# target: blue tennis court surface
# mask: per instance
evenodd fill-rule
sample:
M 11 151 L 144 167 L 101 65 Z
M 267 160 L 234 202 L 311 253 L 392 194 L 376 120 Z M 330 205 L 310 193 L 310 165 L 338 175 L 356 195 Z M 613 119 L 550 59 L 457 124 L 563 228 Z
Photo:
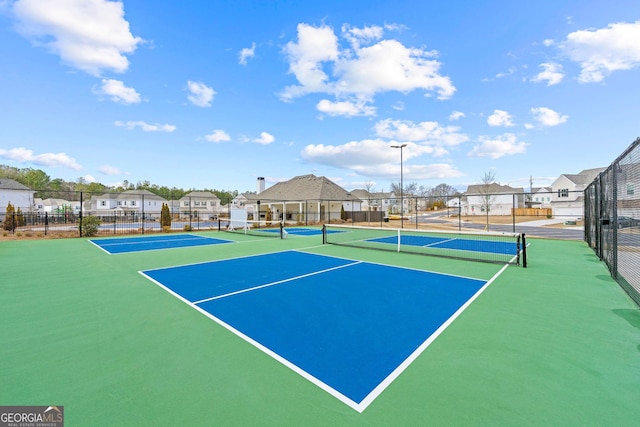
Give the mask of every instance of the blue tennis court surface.
M 170 292 L 330 393 L 358 411 L 363 411 L 445 327 L 488 281 L 293 251 L 275 253 L 140 272 Z
M 110 254 L 174 248 L 209 245 L 225 243 L 231 243 L 231 241 L 188 234 L 170 234 L 166 235 L 159 235 L 136 237 L 120 238 L 98 239 L 89 240 L 94 244 Z
M 301 227 L 285 227 L 285 231 L 290 235 L 308 236 L 315 235 L 321 235 L 323 230 L 319 229 Z
M 468 251 L 510 255 L 516 255 L 518 252 L 517 242 L 494 241 L 470 239 L 441 237 L 410 235 L 403 235 L 400 241 L 402 245 L 416 246 Z M 381 243 L 386 243 L 394 245 L 398 245 L 398 236 L 392 236 L 370 239 L 366 241 Z

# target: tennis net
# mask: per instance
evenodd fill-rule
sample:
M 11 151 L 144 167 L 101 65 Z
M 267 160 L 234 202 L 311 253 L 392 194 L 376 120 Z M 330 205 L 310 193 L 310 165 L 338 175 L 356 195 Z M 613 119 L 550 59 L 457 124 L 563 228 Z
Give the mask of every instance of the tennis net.
M 281 221 L 269 221 L 247 220 L 242 220 L 233 219 L 229 220 L 220 220 L 218 223 L 218 231 L 230 232 L 231 233 L 265 237 L 272 237 L 283 238 L 283 227 Z
M 323 226 L 323 244 L 341 245 L 364 248 L 438 256 L 477 261 L 514 264 L 526 267 L 526 240 L 524 234 L 510 233 L 449 231 L 431 230 L 413 230 L 327 224 Z

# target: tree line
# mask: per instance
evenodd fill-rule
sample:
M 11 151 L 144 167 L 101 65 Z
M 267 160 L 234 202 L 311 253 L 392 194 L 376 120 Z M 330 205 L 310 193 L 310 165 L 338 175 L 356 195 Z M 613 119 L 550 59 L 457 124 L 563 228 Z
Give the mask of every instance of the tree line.
M 148 181 L 140 181 L 135 184 L 126 180 L 117 186 L 109 186 L 96 182 L 87 182 L 82 176 L 75 181 L 67 181 L 60 178 L 52 178 L 42 170 L 31 168 L 18 168 L 6 165 L 0 165 L 0 179 L 12 179 L 36 191 L 38 197 L 43 199 L 56 198 L 73 201 L 79 198 L 79 192 L 101 194 L 109 192 L 123 192 L 129 190 L 147 190 L 167 200 L 178 200 L 192 191 L 209 191 L 218 197 L 223 205 L 228 203 L 239 194 L 237 190 L 232 191 L 212 189 L 185 189 L 174 187 L 160 186 L 156 184 L 152 184 Z

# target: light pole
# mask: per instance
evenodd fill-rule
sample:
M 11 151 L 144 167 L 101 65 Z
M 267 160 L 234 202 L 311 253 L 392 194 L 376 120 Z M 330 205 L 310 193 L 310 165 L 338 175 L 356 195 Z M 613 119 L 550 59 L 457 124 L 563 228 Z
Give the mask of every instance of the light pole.
M 392 148 L 399 148 L 401 153 L 401 180 L 400 184 L 401 196 L 401 228 L 403 228 L 403 213 L 404 207 L 403 192 L 403 148 L 407 146 L 406 142 L 405 144 L 397 145 L 391 145 Z

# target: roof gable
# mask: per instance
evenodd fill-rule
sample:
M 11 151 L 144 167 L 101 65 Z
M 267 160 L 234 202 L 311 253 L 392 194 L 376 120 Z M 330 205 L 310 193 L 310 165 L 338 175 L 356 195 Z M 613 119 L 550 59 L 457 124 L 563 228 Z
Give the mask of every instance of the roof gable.
M 503 185 L 496 183 L 492 183 L 490 184 L 481 184 L 469 185 L 466 192 L 468 194 L 505 194 L 522 193 L 524 192 L 523 188 L 514 188 L 507 185 Z
M 1 178 L 3 179 L 0 179 L 0 189 L 5 190 L 19 190 L 32 191 L 30 188 L 14 180 L 5 178 Z
M 312 174 L 295 177 L 287 181 L 280 182 L 271 187 L 266 189 L 259 194 L 258 199 L 271 200 L 294 201 L 303 200 L 346 200 L 350 198 L 348 192 L 326 177 L 318 177 Z

